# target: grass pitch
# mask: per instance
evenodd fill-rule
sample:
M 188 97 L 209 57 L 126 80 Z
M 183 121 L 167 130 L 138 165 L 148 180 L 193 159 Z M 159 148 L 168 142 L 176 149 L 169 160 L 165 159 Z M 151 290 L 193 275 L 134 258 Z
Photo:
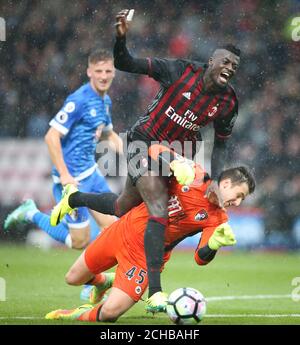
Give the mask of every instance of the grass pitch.
M 245 324 L 266 325 L 275 324 L 279 325 L 294 324 L 300 325 L 300 297 L 299 286 L 293 286 L 292 282 L 295 277 L 300 277 L 300 254 L 294 253 L 221 252 L 216 256 L 215 260 L 205 267 L 200 267 L 193 261 L 193 251 L 175 251 L 162 276 L 163 286 L 166 292 L 170 292 L 177 288 L 187 286 L 193 287 L 201 291 L 208 301 L 207 315 L 201 324 L 226 325 L 240 325 Z M 64 276 L 68 269 L 79 255 L 80 251 L 58 248 L 47 251 L 32 247 L 18 246 L 7 246 L 1 245 L 0 251 L 0 282 L 5 282 L 6 288 L 6 301 L 0 301 L 0 325 L 17 324 L 82 324 L 81 322 L 67 321 L 53 321 L 44 319 L 45 314 L 52 310 L 62 308 L 70 309 L 84 303 L 79 299 L 80 287 L 71 287 L 65 284 Z M 172 325 L 166 314 L 153 316 L 145 313 L 143 300 L 118 320 L 117 324 L 126 325 Z M 292 294 L 298 301 L 293 300 Z

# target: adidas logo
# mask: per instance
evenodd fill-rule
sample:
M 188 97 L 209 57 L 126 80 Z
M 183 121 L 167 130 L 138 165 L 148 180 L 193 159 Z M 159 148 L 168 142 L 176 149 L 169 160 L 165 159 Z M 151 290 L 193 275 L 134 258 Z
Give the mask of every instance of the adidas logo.
M 183 96 L 189 100 L 191 99 L 191 92 L 186 92 L 182 93 Z

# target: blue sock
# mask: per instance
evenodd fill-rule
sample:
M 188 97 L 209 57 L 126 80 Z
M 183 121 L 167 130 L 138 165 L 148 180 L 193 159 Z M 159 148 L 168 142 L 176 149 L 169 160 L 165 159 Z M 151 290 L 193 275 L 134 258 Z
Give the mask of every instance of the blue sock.
M 60 242 L 65 244 L 66 239 L 69 234 L 68 226 L 64 223 L 63 222 L 58 225 L 54 227 L 50 225 L 50 216 L 41 212 L 37 212 L 33 217 L 32 220 L 34 224 L 35 224 L 54 239 Z

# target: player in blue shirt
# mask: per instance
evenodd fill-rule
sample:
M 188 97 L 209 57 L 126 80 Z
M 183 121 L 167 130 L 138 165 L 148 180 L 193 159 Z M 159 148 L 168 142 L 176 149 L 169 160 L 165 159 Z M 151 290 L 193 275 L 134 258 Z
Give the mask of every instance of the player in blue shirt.
M 97 50 L 89 55 L 87 73 L 90 81 L 68 96 L 59 112 L 50 122 L 50 128 L 45 136 L 45 140 L 48 147 L 51 159 L 54 165 L 52 175 L 54 183 L 53 192 L 56 202 L 60 200 L 63 186 L 70 183 L 76 185 L 80 191 L 102 193 L 111 191 L 99 170 L 95 158 L 96 143 L 100 140 L 107 140 L 117 152 L 122 153 L 122 142 L 119 136 L 114 132 L 111 117 L 111 100 L 107 93 L 115 76 L 115 70 L 112 55 L 104 50 Z M 89 212 L 87 208 L 81 207 L 74 213 L 65 217 L 65 221 L 56 226 L 51 226 L 49 216 L 39 211 L 33 200 L 29 199 L 7 217 L 5 224 L 5 228 L 20 222 L 32 222 L 58 241 L 64 243 L 69 247 L 77 249 L 85 248 L 90 241 L 90 235 Z M 107 226 L 115 220 L 113 216 L 102 215 L 94 211 L 91 211 L 98 224 L 102 227 Z

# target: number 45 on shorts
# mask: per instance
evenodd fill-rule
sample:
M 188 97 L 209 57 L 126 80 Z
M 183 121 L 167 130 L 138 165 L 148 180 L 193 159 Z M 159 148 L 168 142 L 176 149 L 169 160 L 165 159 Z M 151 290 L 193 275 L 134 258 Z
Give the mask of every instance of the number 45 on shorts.
M 140 269 L 138 273 L 136 271 L 139 269 L 135 266 L 131 267 L 126 273 L 127 279 L 130 280 L 135 277 L 138 277 L 135 280 L 135 281 L 137 284 L 141 284 L 143 283 L 145 279 L 145 275 L 147 274 L 147 271 Z

